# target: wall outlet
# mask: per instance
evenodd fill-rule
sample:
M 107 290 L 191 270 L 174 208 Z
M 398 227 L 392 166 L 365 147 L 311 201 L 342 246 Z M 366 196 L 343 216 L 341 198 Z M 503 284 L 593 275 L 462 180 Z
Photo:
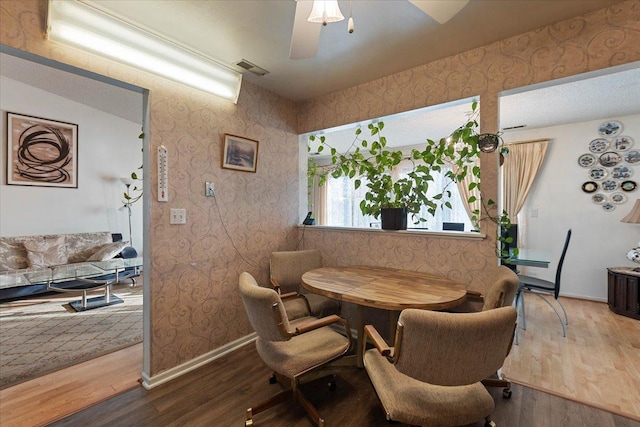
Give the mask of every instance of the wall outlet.
M 532 208 L 530 212 L 530 217 L 533 218 L 537 218 L 538 216 L 538 208 Z
M 214 188 L 214 183 L 212 182 L 206 182 L 205 185 L 205 196 L 208 197 L 215 197 Z
M 186 209 L 176 209 L 172 208 L 171 210 L 170 208 L 170 224 L 186 224 Z

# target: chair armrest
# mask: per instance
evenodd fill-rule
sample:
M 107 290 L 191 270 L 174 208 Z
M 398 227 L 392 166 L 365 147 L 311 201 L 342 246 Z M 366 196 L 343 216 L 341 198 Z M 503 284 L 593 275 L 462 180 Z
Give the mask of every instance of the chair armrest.
M 484 298 L 482 294 L 479 292 L 472 290 L 467 290 L 466 293 L 466 297 L 467 301 L 476 302 L 484 302 Z
M 365 325 L 364 329 L 366 336 L 368 336 L 379 352 L 382 356 L 389 357 L 391 353 L 391 349 L 375 328 L 373 325 Z
M 336 315 L 330 315 L 325 317 L 318 319 L 310 321 L 300 326 L 296 327 L 296 334 L 302 334 L 335 323 L 340 322 L 341 318 Z
M 280 293 L 280 297 L 284 302 L 284 300 L 293 298 L 300 297 L 304 298 L 305 297 L 301 295 L 296 292 L 287 292 L 289 293 L 281 294 Z
M 281 291 L 280 286 L 276 280 L 272 278 L 270 278 L 269 281 L 271 285 L 276 291 L 276 292 L 280 293 Z

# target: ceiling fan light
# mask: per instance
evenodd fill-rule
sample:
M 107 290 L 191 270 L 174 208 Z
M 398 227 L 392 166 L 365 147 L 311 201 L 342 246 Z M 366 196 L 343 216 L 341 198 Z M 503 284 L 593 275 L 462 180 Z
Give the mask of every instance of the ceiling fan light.
M 340 10 L 337 0 L 314 0 L 312 10 L 307 20 L 308 22 L 317 23 L 321 23 L 326 26 L 330 22 L 337 22 L 345 19 Z

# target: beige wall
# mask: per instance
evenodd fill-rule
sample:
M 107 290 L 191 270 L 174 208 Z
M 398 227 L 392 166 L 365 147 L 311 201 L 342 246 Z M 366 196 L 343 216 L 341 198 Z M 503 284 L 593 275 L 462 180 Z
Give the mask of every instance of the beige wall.
M 479 95 L 482 132 L 495 132 L 498 128 L 498 99 L 501 91 L 640 60 L 640 2 L 635 0 L 620 3 L 584 16 L 568 20 L 479 48 L 430 63 L 345 90 L 316 98 L 302 104 L 298 116 L 300 133 L 305 133 Z M 442 274 L 481 292 L 485 283 L 490 282 L 490 266 L 497 263 L 494 249 L 496 228 L 492 222 L 486 220 L 481 224 L 486 240 L 455 240 L 438 237 L 414 237 L 372 233 L 327 231 L 320 228 L 307 228 L 303 235 L 306 248 L 320 248 L 327 264 L 352 264 L 385 265 Z M 481 160 L 483 198 L 497 200 L 497 163 L 494 155 L 484 155 Z
M 150 124 L 151 164 L 155 164 L 156 147 L 163 144 L 170 150 L 170 203 L 155 203 L 156 169 L 150 167 L 151 217 L 149 236 L 151 319 L 151 364 L 148 374 L 153 376 L 251 332 L 236 289 L 238 274 L 246 269 L 266 285 L 269 253 L 274 250 L 294 248 L 297 243 L 298 203 L 298 163 L 297 134 L 479 94 L 481 98 L 483 130 L 490 131 L 497 129 L 497 98 L 500 90 L 640 59 L 639 1 L 627 2 L 604 11 L 426 65 L 304 104 L 297 118 L 301 124 L 296 128 L 296 105 L 245 82 L 237 106 L 189 88 L 46 40 L 43 34 L 46 1 L 42 0 L 0 1 L 0 43 L 150 89 Z M 327 263 L 379 263 L 430 271 L 479 285 L 487 265 L 495 264 L 493 237 L 483 241 L 403 237 L 392 234 L 340 233 L 308 229 L 304 237 L 306 246 L 321 247 Z M 260 140 L 257 175 L 220 169 L 220 141 L 225 132 Z M 483 159 L 483 183 L 486 195 L 495 198 L 496 168 L 494 157 Z M 214 200 L 204 198 L 204 181 L 214 180 L 222 219 L 242 256 L 238 255 L 221 225 Z M 187 226 L 169 226 L 168 219 L 169 207 L 187 208 Z M 491 226 L 484 230 L 492 237 Z
M 173 82 L 45 40 L 43 34 L 46 1 L 0 1 L 0 43 L 150 89 L 150 165 L 156 165 L 156 148 L 163 144 L 169 149 L 169 203 L 156 202 L 157 175 L 155 166 L 150 168 L 151 220 L 148 224 L 151 268 L 147 273 L 150 281 L 150 315 L 151 321 L 149 374 L 153 376 L 250 333 L 251 329 L 236 289 L 239 272 L 249 271 L 263 283 L 267 283 L 269 253 L 275 250 L 293 248 L 297 242 L 297 230 L 292 226 L 298 222 L 298 144 L 294 104 L 245 82 L 237 105 Z M 257 174 L 220 169 L 221 142 L 224 132 L 260 140 Z M 186 208 L 187 224 L 183 226 L 168 225 L 170 207 Z M 204 181 L 214 181 L 221 219 L 213 199 L 204 197 Z M 222 226 L 222 220 L 242 256 L 237 253 Z

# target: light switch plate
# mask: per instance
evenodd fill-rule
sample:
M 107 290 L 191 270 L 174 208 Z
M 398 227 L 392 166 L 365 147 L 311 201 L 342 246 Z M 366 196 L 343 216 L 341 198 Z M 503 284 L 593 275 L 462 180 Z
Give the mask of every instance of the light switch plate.
M 170 209 L 170 224 L 186 224 L 186 209 L 177 209 L 174 208 Z
M 206 182 L 205 185 L 205 196 L 208 197 L 213 197 L 215 196 L 214 189 L 214 183 L 212 182 Z

